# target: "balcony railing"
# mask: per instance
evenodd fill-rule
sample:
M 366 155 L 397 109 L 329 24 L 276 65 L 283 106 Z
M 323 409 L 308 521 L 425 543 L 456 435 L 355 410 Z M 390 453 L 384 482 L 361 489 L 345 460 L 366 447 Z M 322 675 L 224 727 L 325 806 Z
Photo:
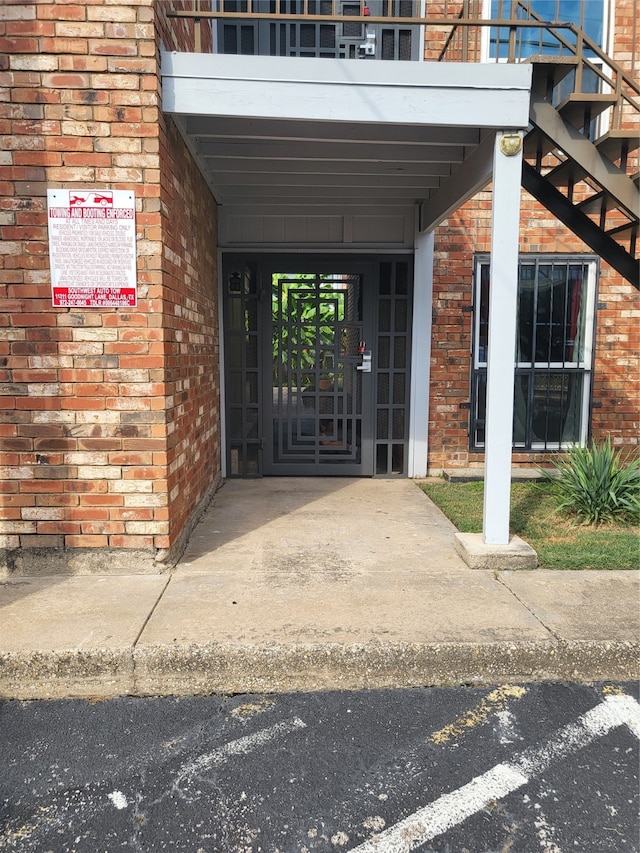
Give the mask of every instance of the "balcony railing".
M 637 116 L 640 87 L 629 75 L 573 22 L 544 20 L 531 9 L 525 0 L 497 0 L 498 18 L 483 18 L 483 0 L 367 0 L 213 0 L 175 0 L 163 10 L 169 23 L 184 28 L 176 43 L 190 51 L 253 55 L 306 56 L 334 58 L 410 60 L 449 62 L 516 62 L 541 58 L 572 62 L 575 66 L 571 79 L 572 92 L 605 91 L 617 97 L 608 126 L 619 129 L 630 115 Z

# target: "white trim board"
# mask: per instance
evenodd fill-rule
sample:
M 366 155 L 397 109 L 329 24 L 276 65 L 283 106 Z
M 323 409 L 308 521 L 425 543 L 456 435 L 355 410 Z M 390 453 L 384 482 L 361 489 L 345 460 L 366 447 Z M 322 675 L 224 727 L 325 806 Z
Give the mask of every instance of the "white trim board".
M 532 68 L 528 65 L 407 62 L 360 63 L 352 60 L 173 53 L 162 53 L 163 109 L 167 113 L 218 116 L 234 116 L 289 119 L 498 128 L 519 128 L 527 126 Z

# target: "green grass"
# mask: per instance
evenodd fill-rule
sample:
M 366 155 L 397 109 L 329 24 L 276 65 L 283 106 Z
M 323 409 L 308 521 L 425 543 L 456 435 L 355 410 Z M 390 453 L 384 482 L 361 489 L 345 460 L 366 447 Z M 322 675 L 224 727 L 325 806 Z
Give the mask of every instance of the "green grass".
M 541 567 L 559 569 L 637 569 L 640 565 L 640 528 L 618 523 L 604 524 L 596 527 L 577 524 L 569 515 L 555 511 L 557 502 L 553 495 L 551 482 L 513 483 L 511 487 L 511 531 L 529 543 L 536 550 Z M 461 532 L 482 533 L 483 495 L 483 482 L 450 483 L 444 482 L 424 482 L 420 486 Z

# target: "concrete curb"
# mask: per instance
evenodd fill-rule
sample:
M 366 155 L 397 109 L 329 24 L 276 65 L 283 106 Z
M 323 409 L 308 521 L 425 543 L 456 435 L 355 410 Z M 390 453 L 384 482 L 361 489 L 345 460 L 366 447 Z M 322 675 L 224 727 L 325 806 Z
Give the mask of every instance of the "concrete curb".
M 404 688 L 434 686 L 487 685 L 506 682 L 566 681 L 585 683 L 613 680 L 630 681 L 640 679 L 640 642 L 551 641 L 516 643 L 368 644 L 320 644 L 240 646 L 219 644 L 162 646 L 122 649 L 94 649 L 89 651 L 5 653 L 0 656 L 0 696 L 4 699 L 110 698 L 122 695 L 138 696 L 201 695 L 245 693 L 306 692 L 325 690 Z
M 135 683 L 134 674 L 134 657 L 131 649 L 116 649 L 61 650 L 53 652 L 37 651 L 0 653 L 0 699 L 21 699 L 110 698 L 120 695 L 135 695 L 132 689 Z

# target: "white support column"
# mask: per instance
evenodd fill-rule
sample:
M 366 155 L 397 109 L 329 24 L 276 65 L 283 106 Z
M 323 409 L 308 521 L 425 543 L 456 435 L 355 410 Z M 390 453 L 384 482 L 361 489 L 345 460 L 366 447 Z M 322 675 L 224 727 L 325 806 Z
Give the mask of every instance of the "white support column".
M 434 247 L 434 232 L 422 233 L 416 232 L 415 239 L 413 316 L 412 325 L 411 376 L 408 462 L 408 477 L 425 477 L 427 473 L 429 398 L 430 388 L 430 370 Z
M 492 238 L 490 268 L 490 293 L 485 446 L 485 471 L 483 525 L 483 539 L 486 544 L 505 545 L 509 543 L 509 527 L 516 325 L 520 204 L 522 159 L 522 134 L 498 132 L 496 136 L 494 151 L 492 206 Z

